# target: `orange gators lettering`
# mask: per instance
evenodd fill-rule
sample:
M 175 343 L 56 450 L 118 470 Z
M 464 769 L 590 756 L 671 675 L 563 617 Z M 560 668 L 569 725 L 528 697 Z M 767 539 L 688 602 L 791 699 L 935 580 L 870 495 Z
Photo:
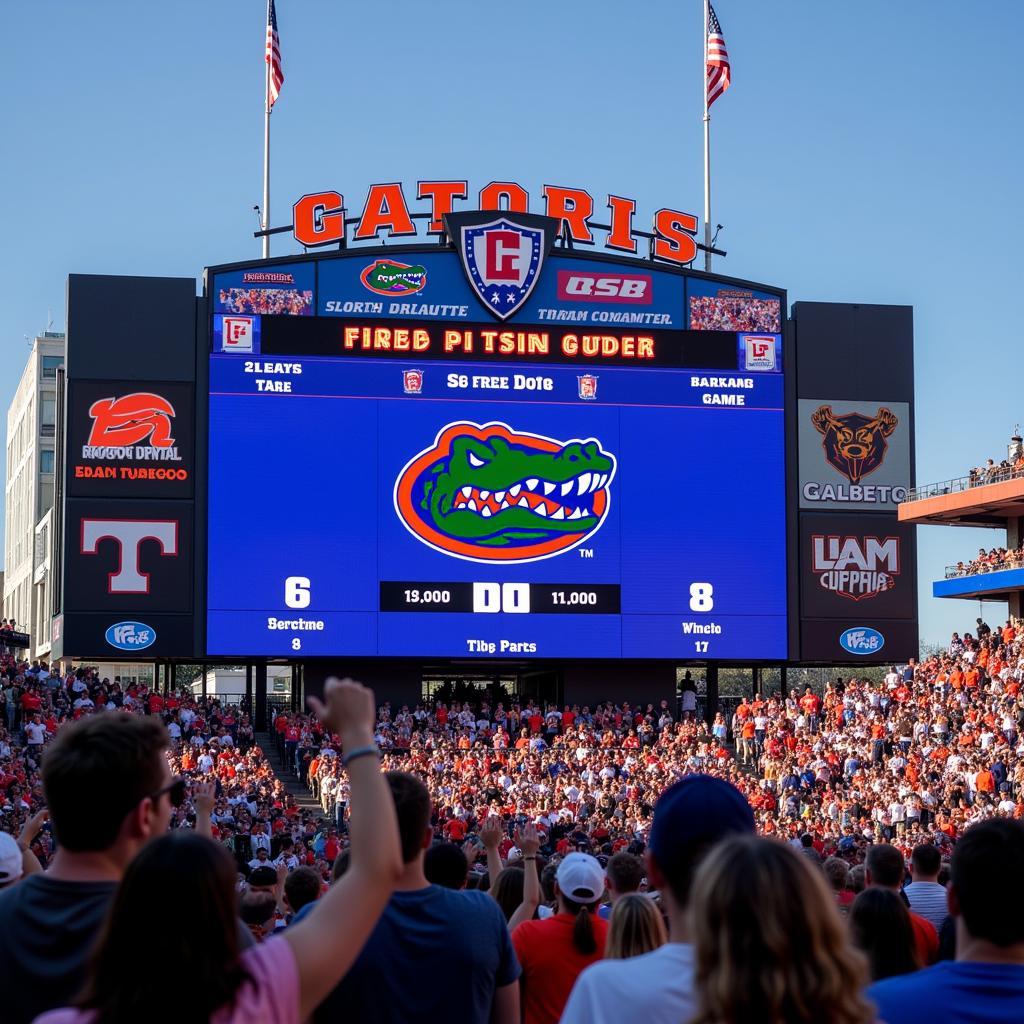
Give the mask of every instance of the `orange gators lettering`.
M 659 237 L 654 240 L 654 256 L 681 264 L 687 264 L 693 261 L 697 254 L 696 240 L 691 236 L 697 231 L 698 222 L 695 216 L 668 209 L 661 209 L 655 214 L 654 221 L 655 232 Z
M 443 220 L 444 215 L 453 212 L 455 198 L 465 200 L 468 194 L 468 181 L 422 181 L 418 183 L 417 199 L 421 200 L 429 198 L 431 202 L 431 217 L 428 232 L 434 234 L 440 233 L 444 231 Z
M 631 199 L 609 195 L 607 204 L 611 212 L 610 231 L 606 239 L 606 245 L 611 248 L 633 253 L 637 251 L 637 243 L 632 234 L 632 221 L 636 207 L 635 201 Z
M 344 200 L 342 195 L 335 190 L 303 195 L 293 206 L 293 232 L 295 239 L 305 246 L 313 247 L 340 241 L 344 238 Z
M 558 220 L 560 232 L 562 223 L 566 225 L 573 240 L 590 243 L 593 237 L 587 222 L 593 213 L 594 201 L 586 190 L 545 185 L 543 189 L 547 215 Z
M 363 212 L 353 237 L 358 240 L 374 238 L 381 228 L 388 228 L 388 235 L 416 235 L 416 230 L 409 212 L 400 183 L 370 185 Z
M 481 190 L 479 198 L 479 210 L 502 210 L 501 202 L 504 198 L 507 204 L 506 209 L 511 212 L 528 213 L 529 199 L 528 194 L 519 184 L 512 182 L 491 182 Z
M 90 406 L 89 415 L 94 419 L 87 445 L 99 447 L 121 447 L 139 444 L 148 438 L 151 446 L 155 448 L 170 448 L 175 442 L 170 433 L 171 419 L 176 415 L 173 405 L 160 395 L 140 392 L 117 398 L 108 398 L 97 400 Z

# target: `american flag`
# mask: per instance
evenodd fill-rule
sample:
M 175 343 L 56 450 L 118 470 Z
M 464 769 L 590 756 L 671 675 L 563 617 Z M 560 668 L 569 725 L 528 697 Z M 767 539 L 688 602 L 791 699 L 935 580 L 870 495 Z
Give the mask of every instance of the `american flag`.
M 278 28 L 274 0 L 269 0 L 265 59 L 270 68 L 267 102 L 268 109 L 272 108 L 279 96 L 284 79 L 279 42 Z
M 731 77 L 729 58 L 721 26 L 713 8 L 709 5 L 709 14 L 706 59 L 706 76 L 707 104 L 709 108 L 713 103 L 730 85 Z

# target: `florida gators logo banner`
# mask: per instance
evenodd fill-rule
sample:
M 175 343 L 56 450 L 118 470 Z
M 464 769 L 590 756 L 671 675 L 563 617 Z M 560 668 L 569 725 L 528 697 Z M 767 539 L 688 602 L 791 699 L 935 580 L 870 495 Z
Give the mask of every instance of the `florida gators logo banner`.
M 542 268 L 554 238 L 556 223 L 552 218 L 516 213 L 448 214 L 446 224 L 460 256 L 461 264 L 471 286 L 483 305 L 498 319 L 505 320 L 519 310 L 529 297 L 540 278 Z
M 394 507 L 404 526 L 419 540 L 443 554 L 477 562 L 514 564 L 545 559 L 572 549 L 599 530 L 610 508 L 610 486 L 616 471 L 616 459 L 595 439 L 563 441 L 517 430 L 503 423 L 454 422 L 442 427 L 433 444 L 416 454 L 399 473 L 394 490 Z

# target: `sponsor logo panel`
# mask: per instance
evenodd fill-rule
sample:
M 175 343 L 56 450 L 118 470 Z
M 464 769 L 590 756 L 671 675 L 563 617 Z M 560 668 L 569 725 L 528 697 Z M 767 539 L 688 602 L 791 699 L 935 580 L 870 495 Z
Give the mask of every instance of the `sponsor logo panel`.
M 910 415 L 908 403 L 801 399 L 798 404 L 800 488 L 800 508 L 893 510 L 906 499 L 911 481 L 910 452 Z
M 193 517 L 191 503 L 174 501 L 115 501 L 72 499 L 67 504 L 66 584 L 65 613 L 112 610 L 142 617 L 148 612 L 190 612 L 192 605 Z
M 880 653 L 885 644 L 885 637 L 881 632 L 871 627 L 863 626 L 857 626 L 845 630 L 840 634 L 839 641 L 840 646 L 848 653 L 858 656 L 868 656 Z
M 68 492 L 70 496 L 144 497 L 191 497 L 193 489 L 194 455 L 193 385 L 182 383 L 75 381 L 70 384 L 68 412 Z
M 800 574 L 802 611 L 805 616 L 845 619 L 866 614 L 880 618 L 912 619 L 915 613 L 916 543 L 914 527 L 899 523 L 894 515 L 803 513 L 800 518 Z

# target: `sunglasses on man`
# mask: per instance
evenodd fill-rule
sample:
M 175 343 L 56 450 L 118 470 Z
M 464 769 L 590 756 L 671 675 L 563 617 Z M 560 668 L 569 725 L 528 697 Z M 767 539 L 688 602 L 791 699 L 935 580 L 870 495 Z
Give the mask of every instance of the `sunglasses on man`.
M 186 794 L 187 784 L 185 779 L 181 777 L 177 777 L 172 782 L 153 793 L 148 796 L 155 804 L 163 794 L 167 794 L 170 802 L 173 807 L 177 808 L 181 807 L 184 802 Z

